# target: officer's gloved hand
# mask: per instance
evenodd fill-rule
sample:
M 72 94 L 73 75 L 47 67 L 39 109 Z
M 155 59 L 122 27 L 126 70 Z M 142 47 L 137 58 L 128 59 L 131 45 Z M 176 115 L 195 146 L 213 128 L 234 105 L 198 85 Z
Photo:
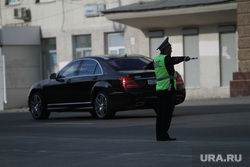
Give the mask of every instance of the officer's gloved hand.
M 184 56 L 184 61 L 189 61 L 190 59 L 190 57 L 188 56 Z

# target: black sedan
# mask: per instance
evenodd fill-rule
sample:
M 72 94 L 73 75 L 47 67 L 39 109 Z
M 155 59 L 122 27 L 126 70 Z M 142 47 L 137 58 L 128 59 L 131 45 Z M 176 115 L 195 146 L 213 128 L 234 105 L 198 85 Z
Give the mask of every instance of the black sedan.
M 30 112 L 35 119 L 47 119 L 49 116 L 51 111 L 89 111 L 94 116 L 101 119 L 114 118 L 116 111 L 132 109 L 152 108 L 156 109 L 156 93 L 155 89 L 156 81 L 154 70 L 144 68 L 153 60 L 149 58 L 141 55 L 121 56 L 115 56 L 93 57 L 86 57 L 74 60 L 57 73 L 51 74 L 50 78 L 39 82 L 33 85 L 30 90 L 28 97 L 28 103 Z M 178 73 L 176 99 L 176 104 L 182 103 L 185 99 L 185 87 L 180 75 Z

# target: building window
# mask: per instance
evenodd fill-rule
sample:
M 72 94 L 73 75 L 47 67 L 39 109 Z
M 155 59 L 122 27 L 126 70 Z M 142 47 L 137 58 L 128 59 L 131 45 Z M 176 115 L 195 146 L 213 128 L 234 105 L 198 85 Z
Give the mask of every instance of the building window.
M 195 61 L 185 62 L 184 63 L 184 72 L 185 84 L 186 88 L 200 88 L 200 72 L 199 63 L 199 59 Z M 184 35 L 184 55 L 192 55 L 192 57 L 199 57 L 199 40 L 198 35 Z
M 125 53 L 124 40 L 124 33 L 111 33 L 113 34 L 108 34 L 108 54 L 115 54 L 113 55 L 119 54 L 123 54 Z
M 43 3 L 50 2 L 54 2 L 56 0 L 36 0 L 36 3 Z
M 230 81 L 231 79 L 232 81 L 232 75 L 234 71 L 237 71 L 237 61 L 236 42 L 236 36 L 235 32 L 224 32 L 220 33 L 220 70 L 221 77 L 220 75 L 221 81 L 221 87 L 229 87 Z
M 43 71 L 43 79 L 49 78 L 49 77 L 52 73 L 56 73 L 58 70 L 57 60 L 56 43 L 56 38 L 48 38 L 46 39 L 42 39 L 42 63 Z
M 91 56 L 92 51 L 91 40 L 91 35 L 78 35 L 80 36 L 75 36 L 73 37 L 74 59 L 82 57 Z
M 13 5 L 20 4 L 20 0 L 6 0 L 6 5 Z

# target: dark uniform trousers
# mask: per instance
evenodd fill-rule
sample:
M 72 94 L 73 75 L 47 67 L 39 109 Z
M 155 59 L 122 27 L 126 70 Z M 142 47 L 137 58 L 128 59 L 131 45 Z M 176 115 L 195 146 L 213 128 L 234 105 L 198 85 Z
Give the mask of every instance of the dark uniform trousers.
M 156 137 L 158 141 L 161 137 L 163 137 L 170 136 L 168 135 L 168 131 L 171 123 L 172 117 L 172 116 L 175 106 L 175 91 L 173 88 L 171 91 L 165 90 L 157 91 L 157 101 L 158 101 L 157 106 L 157 110 L 156 129 Z

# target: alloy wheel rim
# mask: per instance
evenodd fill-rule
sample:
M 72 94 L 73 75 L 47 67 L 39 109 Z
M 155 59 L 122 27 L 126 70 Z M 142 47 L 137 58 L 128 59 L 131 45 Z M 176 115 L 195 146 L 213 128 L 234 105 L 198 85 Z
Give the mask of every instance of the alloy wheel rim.
M 96 97 L 95 102 L 95 109 L 96 113 L 99 118 L 104 118 L 107 112 L 107 98 L 104 96 L 106 95 L 100 94 Z
M 34 117 L 37 118 L 41 115 L 42 106 L 42 102 L 40 97 L 38 95 L 34 95 L 31 100 L 31 107 L 30 105 L 31 109 L 31 112 Z

